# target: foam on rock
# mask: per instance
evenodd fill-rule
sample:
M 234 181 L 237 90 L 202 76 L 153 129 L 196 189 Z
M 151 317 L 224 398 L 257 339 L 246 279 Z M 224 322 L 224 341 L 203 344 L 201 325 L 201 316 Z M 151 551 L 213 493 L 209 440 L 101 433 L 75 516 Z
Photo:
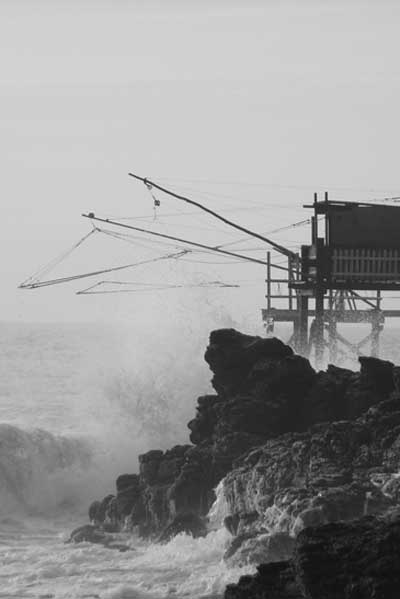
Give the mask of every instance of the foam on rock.
M 192 531 L 199 530 L 215 499 L 214 489 L 224 478 L 223 487 L 229 512 L 224 521 L 233 535 L 264 535 L 261 540 L 246 538 L 247 546 L 270 548 L 274 544 L 265 539 L 266 534 L 283 534 L 293 538 L 304 526 L 362 515 L 364 509 L 367 513 L 380 513 L 393 503 L 392 496 L 398 495 L 398 484 L 390 483 L 384 489 L 372 481 L 372 474 L 384 471 L 394 474 L 399 466 L 396 423 L 400 421 L 398 400 L 388 401 L 395 391 L 395 371 L 393 364 L 372 358 L 360 358 L 360 373 L 330 365 L 325 372 L 316 372 L 305 358 L 295 355 L 291 348 L 278 339 L 266 339 L 243 334 L 232 329 L 221 329 L 211 333 L 205 358 L 213 374 L 214 395 L 204 395 L 199 398 L 195 417 L 188 423 L 191 445 L 176 446 L 169 451 L 153 450 L 139 457 L 139 474 L 126 474 L 118 477 L 115 494 L 91 505 L 96 523 L 118 528 L 135 527 L 141 535 L 156 539 L 174 529 L 173 522 L 196 522 Z M 281 539 L 280 547 L 291 548 L 291 541 Z M 281 549 L 275 553 L 280 560 L 284 554 Z

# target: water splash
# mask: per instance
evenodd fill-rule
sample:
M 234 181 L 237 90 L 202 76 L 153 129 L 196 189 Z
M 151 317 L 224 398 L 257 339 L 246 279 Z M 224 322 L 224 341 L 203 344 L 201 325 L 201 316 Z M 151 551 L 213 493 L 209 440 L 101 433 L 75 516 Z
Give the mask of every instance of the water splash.
M 255 568 L 245 567 L 229 567 L 223 560 L 223 555 L 231 537 L 225 529 L 211 532 L 204 538 L 195 539 L 185 534 L 179 535 L 165 545 L 146 543 L 135 537 L 120 536 L 131 544 L 131 550 L 124 553 L 115 552 L 100 546 L 84 543 L 77 545 L 65 545 L 57 532 L 60 522 L 55 522 L 51 531 L 48 521 L 27 523 L 26 528 L 8 526 L 7 535 L 3 534 L 1 541 L 5 549 L 1 578 L 3 583 L 2 590 L 9 597 L 48 597 L 52 599 L 81 599 L 90 597 L 102 599 L 208 599 L 221 597 L 226 585 L 246 573 L 252 572 Z
M 224 484 L 222 479 L 216 488 L 215 491 L 216 498 L 208 513 L 208 525 L 210 530 L 216 530 L 220 529 L 224 527 L 224 522 L 225 518 L 229 515 L 229 508 L 227 499 L 224 492 Z
M 24 430 L 18 427 L 7 424 L 0 424 L 0 506 L 1 512 L 7 514 L 17 511 L 45 513 L 52 510 L 61 504 L 65 507 L 72 502 L 77 499 L 75 492 L 80 486 L 91 460 L 91 452 L 88 444 L 78 437 L 68 437 L 60 435 L 54 435 L 42 429 Z

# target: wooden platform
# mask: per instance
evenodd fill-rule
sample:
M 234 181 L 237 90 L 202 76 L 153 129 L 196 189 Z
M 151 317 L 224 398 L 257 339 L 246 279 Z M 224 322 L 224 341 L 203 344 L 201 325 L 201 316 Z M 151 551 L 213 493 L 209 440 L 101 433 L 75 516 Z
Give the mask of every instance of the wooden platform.
M 337 323 L 371 323 L 376 321 L 384 323 L 385 318 L 400 318 L 400 310 L 383 310 L 379 311 L 373 310 L 348 310 L 344 311 L 325 311 L 324 318 L 327 323 L 333 318 Z M 274 308 L 262 309 L 262 318 L 265 322 L 271 317 L 276 322 L 294 322 L 298 320 L 299 316 L 298 310 L 282 309 Z M 311 309 L 307 311 L 309 317 L 314 318 L 316 314 L 315 310 Z

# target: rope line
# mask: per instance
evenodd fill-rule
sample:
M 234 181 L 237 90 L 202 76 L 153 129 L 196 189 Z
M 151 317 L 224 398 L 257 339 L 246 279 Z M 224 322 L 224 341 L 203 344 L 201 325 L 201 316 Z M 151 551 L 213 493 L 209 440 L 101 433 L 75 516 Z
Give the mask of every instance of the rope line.
M 183 183 L 207 184 L 218 185 L 230 185 L 252 187 L 267 187 L 279 189 L 284 189 L 307 190 L 318 188 L 319 189 L 331 189 L 335 191 L 344 191 L 366 193 L 391 193 L 396 190 L 397 192 L 399 187 L 387 188 L 381 188 L 374 186 L 369 188 L 353 187 L 337 184 L 322 183 L 314 184 L 299 184 L 285 185 L 280 183 L 233 180 L 199 179 L 185 179 L 166 177 L 159 177 L 164 181 Z
M 154 262 L 180 257 L 187 253 L 187 249 L 183 251 L 143 261 L 115 267 L 75 275 L 44 281 L 40 281 L 29 284 L 22 284 L 18 287 L 26 289 L 33 289 L 64 283 L 66 283 L 81 279 L 126 269 Z
M 312 219 L 305 219 L 307 220 L 300 221 L 284 227 L 281 227 L 277 229 L 263 233 L 267 235 L 279 233 L 279 232 L 305 225 L 310 223 Z M 217 247 L 226 247 L 238 244 L 248 240 L 248 237 L 243 237 L 241 239 L 220 245 L 220 246 Z
M 269 265 L 266 261 L 245 255 L 235 253 L 189 240 L 184 239 L 165 234 L 160 233 L 146 229 L 136 227 L 108 219 L 103 219 L 95 216 L 92 212 L 88 214 L 83 214 L 82 216 L 89 219 L 137 231 L 158 237 L 172 240 L 195 247 L 208 250 L 241 259 L 246 261 L 264 265 Z M 271 264 L 271 267 L 287 272 L 287 268 Z
M 89 237 L 95 233 L 99 232 L 97 227 L 93 226 L 92 230 L 80 239 L 70 248 L 59 255 L 53 259 L 47 264 L 40 268 L 18 286 L 21 288 L 25 288 L 29 287 L 34 283 L 38 282 L 39 278 L 47 273 L 64 260 L 76 249 L 86 241 Z
M 226 283 L 219 281 L 214 281 L 205 283 L 181 285 L 175 285 L 171 284 L 163 285 L 140 283 L 123 282 L 113 281 L 102 281 L 83 290 L 76 292 L 76 295 L 106 294 L 127 293 L 136 293 L 152 291 L 157 291 L 173 289 L 207 288 L 240 288 L 242 285 L 230 283 Z M 108 289 L 96 291 L 100 286 L 115 284 L 122 286 L 125 285 L 140 285 L 146 287 L 145 289 L 126 289 L 110 290 Z
M 267 243 L 285 255 L 295 257 L 295 254 L 286 248 L 267 238 L 236 223 L 227 219 L 216 212 L 197 202 L 186 197 L 171 191 L 161 186 L 146 178 L 141 177 L 129 172 L 129 176 L 141 181 L 147 186 L 149 184 L 153 187 L 177 199 L 179 199 L 189 204 L 197 207 L 218 219 L 226 224 L 251 236 L 259 239 Z

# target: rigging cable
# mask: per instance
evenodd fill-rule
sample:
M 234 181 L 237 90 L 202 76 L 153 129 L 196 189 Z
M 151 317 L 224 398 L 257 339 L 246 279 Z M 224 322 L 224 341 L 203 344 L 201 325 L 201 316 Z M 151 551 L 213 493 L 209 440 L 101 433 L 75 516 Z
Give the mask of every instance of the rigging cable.
M 177 253 L 165 255 L 157 258 L 150 259 L 143 261 L 120 266 L 75 275 L 43 281 L 39 281 L 28 284 L 21 284 L 18 288 L 30 289 L 34 289 L 73 281 L 81 279 L 108 273 L 130 268 L 141 265 L 168 259 L 178 258 L 186 254 L 190 250 L 183 250 Z
M 140 283 L 112 281 L 101 281 L 86 289 L 76 292 L 76 295 L 105 294 L 128 293 L 133 293 L 165 290 L 174 289 L 197 288 L 207 288 L 211 287 L 216 288 L 240 288 L 239 284 L 224 283 L 220 281 L 216 281 L 205 283 L 182 285 L 177 285 L 169 284 L 163 285 Z M 99 287 L 112 284 L 122 286 L 127 285 L 141 285 L 146 288 L 140 289 L 121 289 L 117 290 L 109 289 L 94 291 Z
M 295 257 L 295 254 L 286 248 L 261 235 L 227 219 L 216 212 L 197 202 L 186 197 L 171 191 L 161 186 L 146 178 L 141 177 L 132 173 L 128 175 L 140 181 L 141 181 L 148 187 L 149 185 L 171 196 L 181 200 L 189 204 L 193 205 L 210 214 L 219 220 L 232 227 L 246 233 L 251 236 L 259 239 L 267 243 L 283 254 L 287 256 Z
M 76 242 L 73 246 L 66 251 L 56 257 L 44 266 L 40 268 L 36 271 L 19 285 L 20 288 L 31 288 L 30 285 L 31 285 L 39 280 L 39 278 L 47 273 L 64 260 L 76 249 L 88 239 L 92 234 L 99 232 L 99 229 L 93 225 L 93 229 Z
M 298 227 L 299 226 L 303 226 L 312 222 L 310 218 L 308 219 L 302 220 L 287 226 L 281 227 L 271 231 L 268 231 L 266 234 L 268 235 L 277 233 L 286 230 Z M 248 238 L 243 237 L 241 239 L 227 243 L 217 246 L 218 247 L 227 247 L 229 246 L 238 244 L 243 242 L 244 241 L 248 240 Z
M 228 185 L 251 187 L 267 187 L 280 189 L 308 190 L 317 188 L 324 189 L 328 188 L 337 191 L 344 191 L 364 193 L 392 193 L 395 189 L 398 190 L 398 187 L 391 188 L 390 190 L 375 187 L 371 188 L 366 188 L 343 186 L 340 184 L 336 184 L 332 185 L 327 183 L 322 184 L 321 182 L 316 185 L 315 183 L 309 185 L 301 184 L 284 185 L 279 183 L 247 181 L 235 180 L 227 181 L 211 179 L 183 179 L 167 177 L 161 177 L 161 179 L 165 181 L 182 183 L 199 184 Z
M 83 217 L 93 220 L 137 231 L 158 237 L 169 239 L 181 243 L 186 244 L 203 249 L 209 250 L 213 252 L 220 253 L 247 261 L 264 265 L 269 265 L 266 261 L 240 254 L 235 253 L 196 242 L 153 231 L 146 229 L 136 227 L 108 219 L 104 219 L 97 217 L 92 212 L 88 214 L 82 214 Z M 271 264 L 271 267 L 287 272 L 287 268 Z

